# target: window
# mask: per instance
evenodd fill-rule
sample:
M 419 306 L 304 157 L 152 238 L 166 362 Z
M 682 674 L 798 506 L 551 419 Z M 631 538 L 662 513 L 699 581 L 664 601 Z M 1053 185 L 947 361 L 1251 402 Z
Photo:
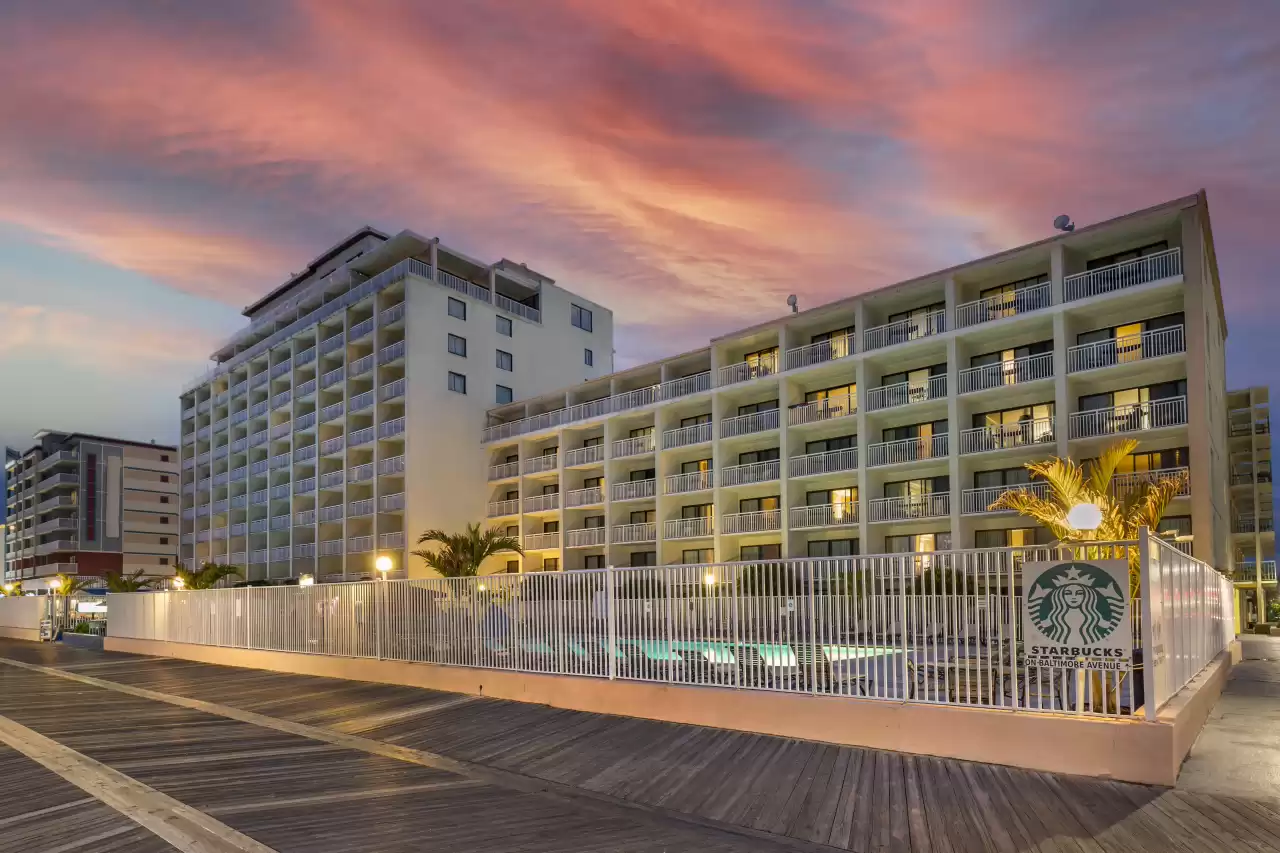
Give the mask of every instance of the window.
M 505 530 L 505 535 L 513 537 L 518 537 L 520 532 L 518 525 L 508 525 Z
M 681 508 L 681 519 L 714 518 L 714 510 L 712 504 L 701 504 L 699 505 L 689 505 Z
M 739 500 L 739 512 L 743 513 L 752 512 L 757 512 L 776 511 L 780 509 L 780 496 L 767 496 L 755 498 Z
M 1190 537 L 1192 533 L 1192 520 L 1190 516 L 1166 516 L 1161 520 L 1157 534 L 1163 538 L 1172 539 L 1179 537 Z
M 519 560 L 508 560 L 506 563 L 506 573 L 511 574 L 519 573 Z
M 887 322 L 891 327 L 885 330 L 885 343 L 892 344 L 914 339 L 928 335 L 937 334 L 945 331 L 945 302 L 938 302 L 907 311 L 889 314 Z
M 656 522 L 656 510 L 631 511 L 629 518 L 629 523 L 633 524 L 650 523 Z
M 593 331 L 593 323 L 592 312 L 588 309 L 582 307 L 571 303 L 571 324 L 575 327 L 582 329 L 589 332 Z
M 166 525 L 170 523 L 170 520 L 168 516 L 160 516 L 160 524 Z
M 513 500 L 519 498 L 519 494 L 518 490 L 508 490 L 505 495 L 505 500 Z
M 452 334 L 448 334 L 448 349 L 449 353 L 466 358 L 467 352 L 467 343 L 465 338 Z
M 1132 408 L 1135 413 L 1144 404 L 1186 396 L 1186 379 L 1169 382 L 1159 383 L 1149 386 L 1081 396 L 1078 400 L 1080 411 L 1114 408 Z M 1147 423 L 1144 428 L 1150 428 L 1153 424 Z M 1157 423 L 1156 426 L 1168 424 Z
M 856 382 L 844 385 L 836 386 L 829 388 L 806 392 L 805 397 L 805 403 L 820 401 L 845 402 L 849 400 L 856 401 Z
M 781 559 L 781 546 L 777 543 L 767 544 L 744 546 L 740 549 L 740 560 L 774 560 Z
M 883 496 L 887 498 L 913 498 L 925 495 L 949 492 L 949 474 L 936 477 L 883 483 Z
M 639 438 L 654 435 L 655 427 L 650 426 L 639 428 L 629 430 L 629 438 Z
M 168 495 L 160 495 L 160 503 L 167 504 L 171 501 Z
M 584 528 L 591 529 L 597 529 L 604 528 L 605 524 L 605 517 L 602 515 L 597 515 L 593 516 L 588 516 L 584 518 Z
M 885 536 L 885 552 L 892 553 L 929 552 L 951 549 L 951 538 L 949 532 L 936 532 L 911 535 Z
M 775 374 L 778 369 L 778 347 L 774 347 L 758 351 L 745 353 L 742 362 L 746 364 L 746 374 L 741 378 L 746 379 Z
M 778 399 L 759 402 L 738 407 L 737 414 L 740 415 L 751 414 L 768 411 L 778 410 Z
M 159 544 L 164 545 L 168 545 L 169 541 L 168 537 L 160 537 L 159 540 Z
M 558 484 L 549 484 L 541 486 L 541 494 L 544 495 L 559 494 L 559 488 Z
M 937 376 L 945 377 L 947 368 L 946 364 L 942 363 L 900 372 L 882 375 L 881 384 L 884 390 L 880 393 L 886 395 L 885 405 L 900 405 L 930 399 L 931 396 L 945 396 L 945 383 L 937 383 L 943 387 L 937 387 L 930 381 Z
M 544 521 L 542 531 L 544 533 L 556 533 L 560 531 L 560 524 L 558 520 L 551 521 Z
M 711 413 L 707 413 L 686 418 L 681 419 L 680 424 L 681 428 L 711 423 L 712 419 Z
M 599 476 L 593 477 L 585 477 L 583 481 L 583 489 L 592 488 L 600 488 L 603 484 L 603 477 Z
M 814 363 L 842 358 L 853 353 L 856 339 L 854 325 L 815 335 L 811 338 L 811 344 L 817 345 L 814 354 L 811 358 Z
M 738 460 L 739 465 L 753 464 L 759 462 L 775 461 L 779 460 L 779 448 L 770 448 L 760 450 L 740 453 Z
M 1088 261 L 1086 267 L 1088 271 L 1136 259 L 1169 250 L 1167 241 L 1160 241 L 1136 248 Z
M 1047 532 L 1040 528 L 1015 528 L 995 530 L 975 530 L 975 548 L 1030 547 L 1040 543 L 1041 539 L 1050 539 Z
M 637 551 L 630 554 L 630 567 L 648 567 L 657 565 L 657 556 L 656 551 Z
M 1180 447 L 1162 450 L 1143 452 L 1130 454 L 1121 461 L 1116 470 L 1118 474 L 1165 470 L 1173 468 L 1189 467 L 1189 447 Z
M 590 366 L 594 366 L 594 359 L 592 350 L 587 347 L 584 351 L 584 361 L 585 365 Z
M 853 449 L 857 447 L 857 439 L 856 434 L 806 442 L 805 449 L 805 454 L 822 453 L 837 450 Z
M 515 463 L 519 461 L 519 454 L 508 454 L 504 459 L 504 463 Z
M 649 469 L 641 469 L 630 472 L 628 480 L 632 482 L 650 480 L 655 479 L 656 473 L 655 469 L 651 468 Z
M 160 478 L 160 482 L 165 483 L 166 483 L 170 482 L 169 475 L 161 475 Z
M 973 480 L 975 488 L 987 488 L 1007 486 L 1018 486 L 1030 483 L 1030 472 L 1024 467 L 1009 468 L 974 472 Z
M 858 490 L 856 486 L 813 491 L 806 492 L 806 506 L 831 507 L 830 514 L 830 521 L 852 523 L 856 518 L 856 513 L 858 497 Z
M 560 562 L 559 558 L 546 557 L 543 561 L 542 567 L 544 571 L 559 571 L 560 567 Z
M 448 302 L 448 315 L 466 321 L 466 303 L 461 300 L 449 297 Z
M 496 317 L 496 328 L 498 334 L 509 337 L 513 336 L 512 320 L 508 318 L 500 315 Z
M 859 539 L 834 539 L 830 540 L 809 541 L 807 548 L 807 556 L 812 558 L 843 557 L 858 555 L 860 552 Z
M 466 375 L 450 372 L 448 374 L 448 390 L 458 393 L 466 394 Z
M 882 441 L 888 442 L 915 438 L 926 439 L 937 437 L 946 437 L 948 430 L 948 423 L 946 419 L 938 421 L 909 425 L 892 428 L 882 429 Z M 930 450 L 926 444 L 925 451 Z
M 584 569 L 590 570 L 595 569 L 602 569 L 606 568 L 605 555 L 587 555 L 584 559 Z
M 698 460 L 688 461 L 681 464 L 681 473 L 709 472 L 712 468 L 712 459 L 702 459 Z
M 159 565 L 165 565 L 165 566 L 169 565 L 169 557 L 159 557 Z
M 161 462 L 169 462 L 169 455 L 165 454 L 161 454 L 160 459 Z
M 1051 401 L 1022 407 L 973 414 L 973 428 L 986 428 L 987 434 L 969 437 L 970 445 L 983 441 L 982 449 L 1022 446 L 1033 443 L 1054 441 L 1053 419 L 1056 405 Z
M 588 438 L 583 440 L 582 447 L 586 448 L 587 447 L 603 446 L 604 440 L 603 436 L 598 436 L 596 437 Z
M 513 371 L 513 358 L 511 354 L 501 350 L 496 350 L 496 365 L 498 369 L 508 371 Z
M 504 404 L 513 402 L 513 391 L 510 387 L 502 385 L 496 385 L 496 400 L 497 404 Z
M 1045 273 L 980 291 L 980 298 L 985 304 L 981 306 L 982 312 L 980 320 L 992 320 L 1046 307 L 1051 304 L 1051 293 L 1049 288 L 1042 286 L 1050 282 L 1050 276 Z
M 682 555 L 681 562 L 686 565 L 708 564 L 714 562 L 714 549 L 710 548 L 704 548 L 700 549 L 687 549 L 682 551 Z

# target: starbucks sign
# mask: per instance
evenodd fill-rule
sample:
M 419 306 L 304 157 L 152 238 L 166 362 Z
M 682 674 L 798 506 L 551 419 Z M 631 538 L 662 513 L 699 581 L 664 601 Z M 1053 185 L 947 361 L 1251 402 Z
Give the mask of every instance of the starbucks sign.
M 1132 631 L 1128 596 L 1129 566 L 1126 560 L 1028 562 L 1023 565 L 1023 611 L 1022 616 L 1025 662 L 1028 666 L 1126 670 L 1132 661 Z

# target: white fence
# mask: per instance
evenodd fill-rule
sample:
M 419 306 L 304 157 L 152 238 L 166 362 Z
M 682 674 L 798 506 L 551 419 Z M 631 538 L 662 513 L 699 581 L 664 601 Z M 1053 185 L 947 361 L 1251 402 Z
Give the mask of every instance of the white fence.
M 1218 573 L 1151 537 L 1144 550 L 1138 543 L 1098 543 L 1087 548 L 1043 547 L 502 575 L 481 577 L 110 595 L 110 634 L 117 637 L 547 673 L 1043 712 L 1119 716 L 1154 711 L 1216 656 L 1230 639 L 1230 583 Z M 1021 567 L 1026 560 L 1129 558 L 1153 591 L 1132 607 L 1135 647 L 1145 650 L 1152 665 L 1105 672 L 1025 665 L 1021 645 Z
M 39 629 L 41 620 L 45 614 L 48 598 L 41 596 L 2 596 L 0 600 L 0 628 L 8 628 L 34 630 Z

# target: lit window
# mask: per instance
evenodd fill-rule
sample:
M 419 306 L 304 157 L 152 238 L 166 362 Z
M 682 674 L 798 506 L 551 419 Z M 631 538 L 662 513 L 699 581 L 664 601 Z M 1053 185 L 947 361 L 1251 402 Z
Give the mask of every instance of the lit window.
M 466 394 L 466 375 L 450 372 L 448 374 L 448 386 L 449 390 L 457 393 Z

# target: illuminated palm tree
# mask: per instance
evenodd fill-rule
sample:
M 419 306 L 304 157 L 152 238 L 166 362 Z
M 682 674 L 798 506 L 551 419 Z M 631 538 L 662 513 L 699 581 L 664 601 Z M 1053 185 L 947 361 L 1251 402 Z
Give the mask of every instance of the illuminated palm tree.
M 508 536 L 497 527 L 482 532 L 479 524 L 468 525 L 465 532 L 460 534 L 450 534 L 438 529 L 427 530 L 418 538 L 418 544 L 437 543 L 439 547 L 433 551 L 422 549 L 410 552 L 426 561 L 427 565 L 446 578 L 471 577 L 478 575 L 482 563 L 489 557 L 502 552 L 513 552 L 523 556 L 523 551 L 516 537 Z
M 152 589 L 160 580 L 159 578 L 147 576 L 141 568 L 127 575 L 112 573 L 106 577 L 108 591 L 114 593 L 126 593 Z
M 181 581 L 183 589 L 210 589 L 215 587 L 224 580 L 234 577 L 240 577 L 241 573 L 238 567 L 231 565 L 205 562 L 199 570 L 194 571 L 181 567 L 176 568 L 174 576 Z
M 77 575 L 73 576 L 58 574 L 50 582 L 50 587 L 57 594 L 65 596 L 72 596 L 84 591 L 93 586 L 100 586 L 103 578 Z

